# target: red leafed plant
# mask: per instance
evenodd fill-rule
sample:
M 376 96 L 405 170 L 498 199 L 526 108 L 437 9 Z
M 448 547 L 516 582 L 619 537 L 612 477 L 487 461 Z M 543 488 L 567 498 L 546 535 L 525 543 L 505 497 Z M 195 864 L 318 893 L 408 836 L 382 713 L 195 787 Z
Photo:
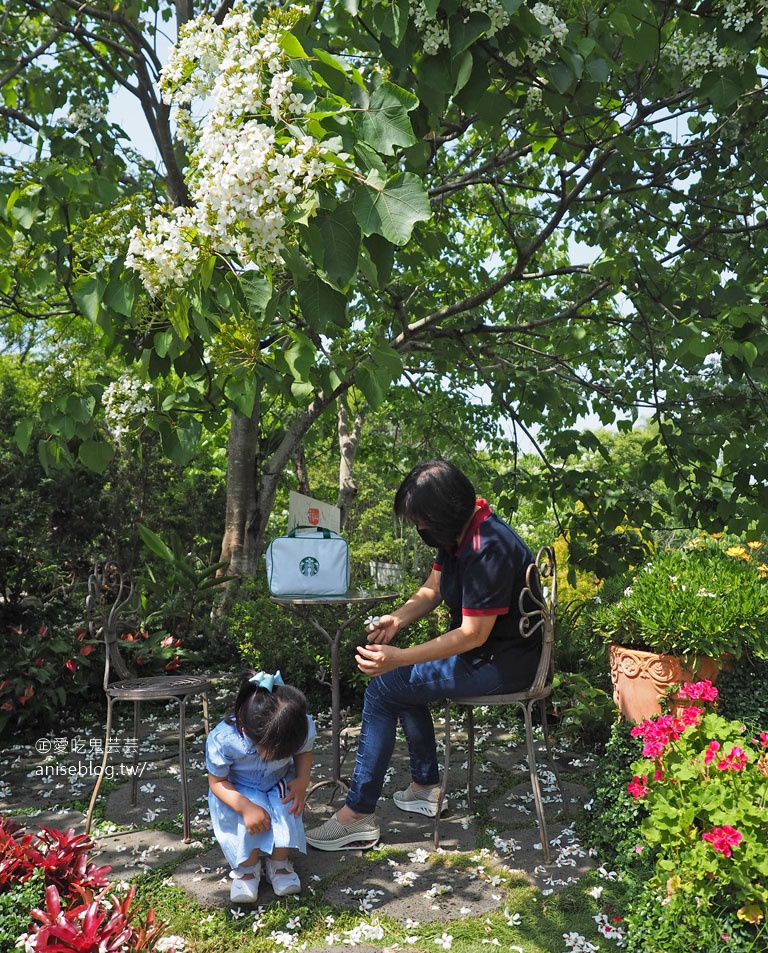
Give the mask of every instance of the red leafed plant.
M 4 892 L 18 884 L 26 882 L 36 869 L 43 869 L 46 885 L 53 884 L 64 895 L 77 896 L 77 886 L 95 889 L 104 888 L 110 883 L 106 876 L 112 869 L 107 866 L 98 867 L 88 860 L 88 853 L 94 845 L 92 840 L 86 835 L 76 835 L 73 827 L 63 831 L 41 826 L 41 833 L 23 832 L 23 828 L 6 818 L 0 815 L 0 892 Z
M 31 917 L 40 922 L 30 926 L 27 940 L 38 953 L 150 953 L 167 927 L 166 923 L 157 921 L 152 908 L 142 915 L 133 906 L 136 891 L 134 886 L 121 898 L 110 892 L 109 867 L 96 865 L 88 860 L 88 852 L 94 846 L 88 835 L 77 835 L 73 828 L 62 831 L 42 826 L 39 833 L 27 832 L 19 825 L 0 815 L 0 893 L 5 893 L 26 883 L 36 870 L 42 870 L 45 886 L 45 905 L 31 911 Z
M 131 887 L 125 897 L 121 899 L 105 891 L 84 903 L 63 908 L 57 888 L 51 884 L 46 890 L 46 907 L 32 911 L 32 916 L 41 922 L 32 928 L 31 939 L 37 953 L 116 953 L 120 951 L 151 951 L 166 928 L 166 924 L 156 922 L 153 909 L 148 911 L 143 923 L 137 921 L 137 910 L 131 909 L 135 894 L 135 887 Z

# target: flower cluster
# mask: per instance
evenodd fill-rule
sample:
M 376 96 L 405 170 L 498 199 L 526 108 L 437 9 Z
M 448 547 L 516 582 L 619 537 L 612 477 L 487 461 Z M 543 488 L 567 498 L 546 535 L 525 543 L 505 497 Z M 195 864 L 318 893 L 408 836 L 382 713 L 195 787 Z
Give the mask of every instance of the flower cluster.
M 550 51 L 553 41 L 561 44 L 565 41 L 568 31 L 566 23 L 558 17 L 554 8 L 547 3 L 537 2 L 530 11 L 542 28 L 542 36 L 538 38 L 528 38 L 524 56 L 535 62 L 542 60 Z M 450 25 L 439 10 L 433 13 L 423 0 L 411 0 L 410 11 L 412 19 L 421 36 L 423 51 L 428 55 L 434 55 L 443 47 L 450 47 Z M 485 36 L 491 38 L 510 24 L 510 15 L 501 0 L 470 0 L 461 6 L 461 14 L 466 17 L 477 11 L 487 16 L 491 23 Z M 515 53 L 508 54 L 504 57 L 513 65 L 519 65 L 521 60 Z
M 742 33 L 746 27 L 756 20 L 760 20 L 760 32 L 763 37 L 768 33 L 768 7 L 763 1 L 756 4 L 746 3 L 742 0 L 724 0 L 714 6 L 710 13 L 711 23 L 720 27 L 709 32 L 702 30 L 696 33 L 689 30 L 680 31 L 673 36 L 669 46 L 669 51 L 672 61 L 679 64 L 688 82 L 699 82 L 707 72 L 739 63 L 743 56 L 743 51 L 724 42 L 721 30 L 732 30 L 737 33 Z
M 632 737 L 641 737 L 645 743 L 642 752 L 644 757 L 655 758 L 660 757 L 671 742 L 678 739 L 686 729 L 699 723 L 703 710 L 693 706 L 683 710 L 682 714 L 678 717 L 668 714 L 653 719 L 649 719 L 635 726 L 630 733 Z
M 191 207 L 174 209 L 157 208 L 142 228 L 132 230 L 126 263 L 138 270 L 147 289 L 156 296 L 169 288 L 182 288 L 212 254 L 236 258 L 241 265 L 274 263 L 290 237 L 292 220 L 300 215 L 298 205 L 310 215 L 316 203 L 316 186 L 332 170 L 327 149 L 301 125 L 311 105 L 296 89 L 289 55 L 280 43 L 305 10 L 297 6 L 270 14 L 259 28 L 245 8 L 236 5 L 219 27 L 208 14 L 185 24 L 160 81 L 165 101 L 184 108 L 177 115 L 180 130 L 190 147 L 188 180 Z M 204 113 L 199 120 L 191 119 L 195 104 Z
M 641 826 L 642 837 L 655 851 L 656 878 L 648 886 L 672 905 L 664 915 L 672 916 L 676 897 L 692 898 L 756 924 L 768 914 L 766 850 L 768 839 L 768 732 L 749 738 L 741 722 L 727 721 L 715 712 L 692 706 L 679 718 L 664 714 L 635 726 L 630 733 L 644 740 L 643 759 L 632 766 L 634 776 L 626 788 L 636 801 L 641 801 L 648 814 Z M 717 700 L 717 690 L 707 681 L 682 686 L 681 697 L 708 703 Z
M 713 827 L 711 831 L 704 831 L 701 838 L 711 843 L 715 851 L 722 853 L 726 857 L 730 857 L 732 853 L 732 847 L 737 846 L 743 838 L 741 833 L 731 826 L 726 824 L 719 827 Z
M 110 383 L 104 392 L 102 399 L 107 426 L 117 444 L 122 444 L 125 438 L 131 431 L 137 420 L 143 424 L 144 419 L 154 408 L 150 395 L 155 391 L 153 385 L 147 381 L 141 381 L 135 374 L 127 373 Z

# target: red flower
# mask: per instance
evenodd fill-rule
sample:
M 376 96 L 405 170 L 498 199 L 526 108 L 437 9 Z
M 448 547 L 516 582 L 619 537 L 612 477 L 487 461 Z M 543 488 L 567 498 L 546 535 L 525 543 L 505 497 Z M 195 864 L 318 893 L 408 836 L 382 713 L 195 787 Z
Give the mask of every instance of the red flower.
M 730 857 L 732 853 L 731 848 L 737 846 L 743 838 L 742 834 L 730 825 L 724 825 L 720 827 L 715 826 L 711 831 L 702 833 L 702 839 L 711 843 L 715 851 L 722 853 L 726 857 Z
M 75 659 L 71 658 L 66 661 L 65 664 L 68 670 L 73 673 L 76 671 L 77 665 Z
M 627 790 L 633 797 L 636 800 L 643 798 L 648 794 L 647 780 L 647 776 L 644 774 L 641 780 L 638 776 L 634 776 L 633 781 L 627 784 Z

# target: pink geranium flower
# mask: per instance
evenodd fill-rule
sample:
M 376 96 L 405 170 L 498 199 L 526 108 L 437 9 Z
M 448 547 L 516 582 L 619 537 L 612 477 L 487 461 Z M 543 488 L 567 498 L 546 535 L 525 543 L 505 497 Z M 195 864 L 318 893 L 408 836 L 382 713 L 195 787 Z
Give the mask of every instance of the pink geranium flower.
M 702 839 L 711 843 L 715 851 L 722 853 L 726 857 L 732 856 L 732 848 L 738 845 L 743 840 L 743 835 L 737 830 L 729 825 L 723 825 L 719 827 L 715 826 L 711 831 L 702 833 Z
M 726 756 L 718 762 L 716 766 L 718 770 L 726 770 L 742 771 L 749 760 L 749 756 L 741 747 L 734 745 Z
M 648 792 L 647 781 L 647 776 L 643 774 L 642 779 L 635 775 L 632 782 L 628 783 L 627 788 L 628 792 L 632 795 L 635 800 L 641 799 L 646 796 Z
M 712 684 L 710 680 L 705 680 L 695 683 L 685 683 L 681 688 L 678 693 L 681 698 L 685 698 L 693 700 L 698 699 L 705 701 L 715 701 L 718 696 L 718 691 Z

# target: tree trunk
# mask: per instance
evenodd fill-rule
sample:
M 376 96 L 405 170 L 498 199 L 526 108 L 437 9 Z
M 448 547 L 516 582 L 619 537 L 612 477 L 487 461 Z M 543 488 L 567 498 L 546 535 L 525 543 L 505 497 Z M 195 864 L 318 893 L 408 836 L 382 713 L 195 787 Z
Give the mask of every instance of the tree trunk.
M 340 510 L 340 521 L 343 528 L 351 506 L 358 491 L 353 475 L 354 462 L 359 445 L 365 413 L 364 407 L 357 415 L 353 425 L 350 430 L 350 416 L 346 395 L 341 395 L 337 402 L 337 422 L 340 453 L 339 476 L 339 492 L 337 500 L 337 506 Z
M 225 527 L 220 559 L 229 563 L 226 573 L 238 577 L 255 575 L 260 551 L 253 537 L 253 528 L 259 524 L 259 503 L 257 491 L 257 475 L 260 433 L 260 408 L 258 401 L 250 418 L 231 411 L 229 432 Z
M 260 459 L 260 408 L 258 402 L 250 418 L 232 412 L 228 451 L 227 496 L 225 529 L 220 559 L 229 563 L 227 573 L 236 577 L 255 576 L 260 569 L 260 561 L 265 548 L 267 526 L 278 489 L 286 467 L 297 451 L 309 429 L 337 395 L 327 398 L 320 394 L 307 409 L 298 414 L 286 432 L 278 447 L 269 458 Z
M 304 445 L 302 441 L 297 447 L 293 455 L 293 461 L 296 469 L 297 485 L 298 492 L 311 497 L 311 486 L 306 461 Z

